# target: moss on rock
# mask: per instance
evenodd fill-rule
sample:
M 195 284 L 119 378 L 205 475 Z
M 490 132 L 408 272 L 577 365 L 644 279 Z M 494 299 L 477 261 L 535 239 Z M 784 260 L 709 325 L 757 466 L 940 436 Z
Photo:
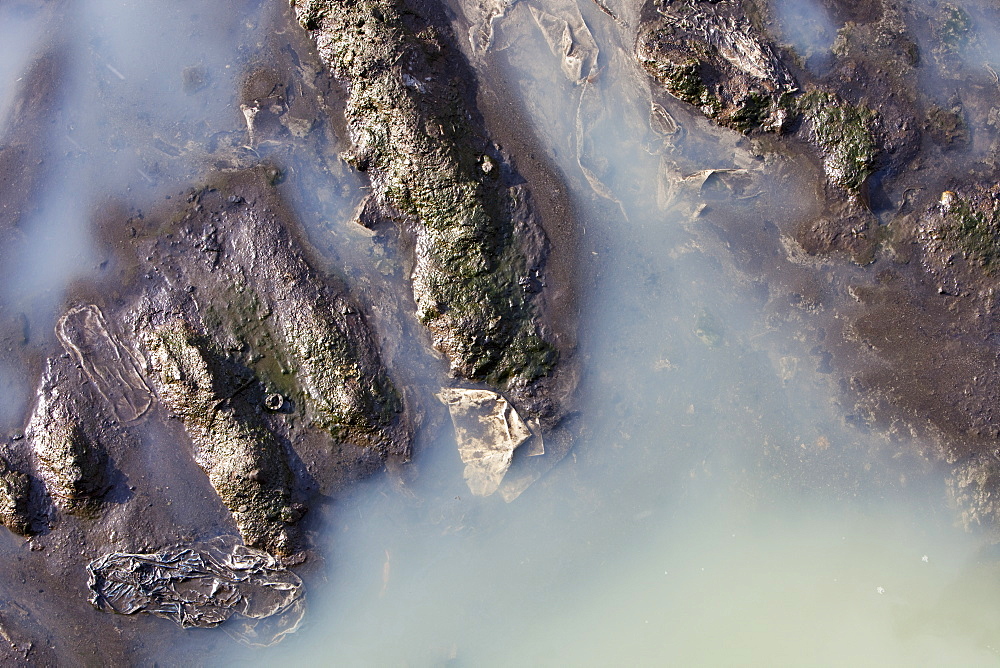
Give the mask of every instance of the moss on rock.
M 777 57 L 773 47 L 745 18 L 735 3 L 695 2 L 660 6 L 640 31 L 636 48 L 638 59 L 648 73 L 662 85 L 665 91 L 684 102 L 695 106 L 706 116 L 725 126 L 747 134 L 762 132 L 782 132 L 794 115 L 794 107 L 789 104 L 789 97 L 796 88 L 792 75 Z
M 540 331 L 532 296 L 520 286 L 539 268 L 525 254 L 513 215 L 515 203 L 496 165 L 500 158 L 471 114 L 463 93 L 472 76 L 464 78 L 449 37 L 399 0 L 358 0 L 351 2 L 308 0 L 295 3 L 299 20 L 314 36 L 322 58 L 349 90 L 345 112 L 353 145 L 350 162 L 370 174 L 378 207 L 406 222 L 415 239 L 413 290 L 419 319 L 431 330 L 434 346 L 449 358 L 453 374 L 498 385 L 526 384 L 549 372 L 558 355 Z
M 160 398 L 164 405 L 178 416 L 195 448 L 195 458 L 223 502 L 230 511 L 246 544 L 280 555 L 289 554 L 293 547 L 288 528 L 294 517 L 291 501 L 292 474 L 287 462 L 283 445 L 252 410 L 232 400 L 247 382 L 240 376 L 226 371 L 225 361 L 183 321 L 175 320 L 147 335 L 144 342 L 151 362 L 152 374 Z
M 711 93 L 701 72 L 701 65 L 698 60 L 691 58 L 679 63 L 675 63 L 666 59 L 650 59 L 642 61 L 645 69 L 658 81 L 662 84 L 667 92 L 680 100 L 697 107 L 709 116 L 714 118 L 721 109 L 721 101 Z
M 1000 207 L 992 202 L 985 206 L 976 204 L 970 200 L 959 198 L 952 193 L 947 193 L 951 196 L 947 206 L 943 234 L 945 239 L 962 252 L 973 262 L 990 272 L 995 272 L 1000 265 Z
M 944 4 L 941 11 L 941 21 L 936 27 L 935 31 L 943 47 L 951 51 L 961 51 L 969 44 L 972 34 L 972 20 L 968 12 L 958 6 L 950 4 Z
M 825 172 L 830 180 L 854 195 L 859 195 L 870 175 L 874 172 L 879 154 L 879 146 L 871 131 L 877 117 L 876 113 L 863 105 L 850 105 L 832 94 L 822 91 L 812 91 L 801 98 L 800 107 L 810 125 L 810 139 L 823 151 Z

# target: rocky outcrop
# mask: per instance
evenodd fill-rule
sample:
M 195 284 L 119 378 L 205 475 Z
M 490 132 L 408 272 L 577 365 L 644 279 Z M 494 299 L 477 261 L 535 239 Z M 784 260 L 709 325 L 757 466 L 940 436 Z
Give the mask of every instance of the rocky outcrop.
M 18 534 L 26 535 L 32 532 L 32 516 L 30 506 L 30 482 L 28 477 L 22 473 L 12 470 L 9 464 L 0 456 L 0 522 L 11 531 Z
M 286 460 L 283 446 L 255 412 L 244 403 L 229 402 L 247 381 L 239 375 L 227 371 L 225 359 L 210 349 L 187 324 L 179 320 L 158 328 L 144 337 L 144 346 L 150 359 L 151 374 L 163 405 L 178 416 L 195 449 L 195 459 L 232 515 L 246 545 L 264 548 L 275 554 L 288 555 L 294 545 L 285 527 L 296 519 L 291 504 L 292 473 Z
M 389 378 L 361 310 L 332 279 L 316 272 L 285 223 L 291 216 L 274 190 L 272 168 L 266 166 L 220 178 L 216 184 L 191 193 L 185 207 L 174 215 L 181 223 L 169 241 L 150 235 L 142 252 L 154 258 L 156 273 L 166 281 L 152 296 L 156 307 L 144 307 L 134 313 L 140 327 L 152 331 L 173 325 L 157 313 L 162 305 L 166 312 L 179 315 L 235 364 L 244 367 L 242 383 L 260 383 L 260 406 L 279 416 L 291 409 L 304 412 L 312 425 L 328 432 L 334 439 L 369 450 L 379 458 L 409 456 L 409 432 L 402 415 L 402 397 Z M 244 389 L 239 397 L 253 396 Z M 172 287 L 184 286 L 180 294 Z
M 853 196 L 864 195 L 867 180 L 876 169 L 881 152 L 881 140 L 876 136 L 879 114 L 863 104 L 853 104 L 837 95 L 835 85 L 818 81 L 807 72 L 799 72 L 809 91 L 804 93 L 767 31 L 758 26 L 767 10 L 751 0 L 697 0 L 693 2 L 655 0 L 647 4 L 646 19 L 637 39 L 636 56 L 645 69 L 670 95 L 698 108 L 703 114 L 722 125 L 746 134 L 783 133 L 801 125 L 803 136 L 814 145 L 822 158 L 829 181 Z
M 400 221 L 411 237 L 413 260 L 412 283 L 418 318 L 431 332 L 434 346 L 448 358 L 454 375 L 515 393 L 549 374 L 559 359 L 536 298 L 544 285 L 545 236 L 535 219 L 527 192 L 511 187 L 516 181 L 510 165 L 486 135 L 472 102 L 474 80 L 444 21 L 425 6 L 394 0 L 368 0 L 346 3 L 323 0 L 301 0 L 294 5 L 301 24 L 314 36 L 321 57 L 347 89 L 345 116 L 351 141 L 350 162 L 369 176 L 374 190 L 361 219 L 368 224 L 387 218 Z M 532 412 L 544 413 L 545 407 L 533 406 Z
M 37 464 L 39 473 L 49 495 L 58 506 L 70 511 L 75 510 L 98 499 L 109 487 L 109 461 L 104 445 L 99 441 L 100 424 L 105 418 L 105 408 L 89 396 L 72 396 L 69 385 L 62 382 L 68 372 L 62 360 L 50 360 L 39 390 L 36 405 L 26 430 Z
M 914 451 L 948 470 L 950 492 L 965 525 L 1000 537 L 1000 514 L 996 505 L 998 460 L 996 415 L 1000 414 L 996 276 L 1000 255 L 1000 193 L 996 187 L 999 95 L 983 32 L 977 29 L 972 13 L 954 4 L 827 2 L 821 7 L 837 30 L 819 68 L 781 41 L 775 6 L 753 0 L 647 1 L 635 55 L 663 91 L 697 108 L 700 113 L 749 136 L 755 151 L 799 164 L 814 162 L 824 183 L 819 190 L 818 210 L 799 222 L 780 242 L 793 268 L 781 280 L 793 285 L 806 274 L 830 286 L 830 293 L 847 295 L 850 303 L 837 309 L 817 308 L 817 350 L 828 350 L 844 391 L 847 411 L 861 426 L 909 431 Z M 793 76 L 797 86 L 785 89 L 786 122 L 779 126 L 773 118 L 752 128 L 736 122 L 738 95 L 756 81 L 766 110 L 777 109 L 779 84 Z M 781 62 L 750 77 L 750 67 L 734 74 L 737 62 L 754 62 L 754 58 L 732 58 L 741 51 L 768 55 L 758 62 Z M 867 269 L 844 273 L 830 258 L 842 253 Z M 737 29 L 724 31 L 725 17 L 736 17 Z
M 183 203 L 132 221 L 126 244 L 117 243 L 119 273 L 106 279 L 114 299 L 98 294 L 68 309 L 55 330 L 65 352 L 49 360 L 25 434 L 30 456 L 48 495 L 60 511 L 100 515 L 104 496 L 127 502 L 134 490 L 112 462 L 128 459 L 133 467 L 151 423 L 166 428 L 163 417 L 179 420 L 192 453 L 246 544 L 286 558 L 302 551 L 294 526 L 318 493 L 331 493 L 353 478 L 370 473 L 387 462 L 409 458 L 411 434 L 401 395 L 392 384 L 361 310 L 331 278 L 316 272 L 275 187 L 275 169 L 268 165 L 218 176 L 215 184 L 190 192 Z M 3 468 L 2 520 L 12 529 L 26 534 L 32 515 L 30 488 L 26 477 Z
M 216 184 L 191 193 L 181 211 L 174 214 L 174 231 L 162 236 L 164 221 L 153 221 L 149 236 L 142 235 L 137 245 L 162 280 L 123 319 L 133 323 L 138 348 L 146 355 L 151 382 L 165 408 L 178 417 L 193 445 L 195 459 L 230 512 L 246 543 L 283 556 L 296 550 L 292 527 L 305 510 L 302 472 L 294 472 L 291 458 L 322 462 L 319 469 L 370 470 L 389 459 L 406 460 L 410 451 L 410 434 L 400 395 L 390 381 L 360 310 L 342 291 L 314 271 L 288 226 L 288 212 L 274 190 L 273 168 L 264 166 L 220 178 Z M 312 435 L 319 429 L 346 447 L 332 453 Z
M 737 3 L 712 1 L 690 2 L 659 0 L 651 4 L 648 13 L 655 18 L 645 23 L 637 39 L 637 56 L 644 67 L 671 95 L 698 108 L 707 116 L 726 126 L 745 133 L 764 131 L 782 131 L 795 114 L 794 94 L 796 85 L 791 73 L 778 57 L 772 44 L 752 25 Z

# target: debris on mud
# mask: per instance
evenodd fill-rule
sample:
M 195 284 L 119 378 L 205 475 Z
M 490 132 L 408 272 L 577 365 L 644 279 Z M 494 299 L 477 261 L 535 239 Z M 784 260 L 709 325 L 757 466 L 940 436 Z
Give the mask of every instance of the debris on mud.
M 517 413 L 503 397 L 489 390 L 461 388 L 443 388 L 438 396 L 448 407 L 455 430 L 460 455 L 465 466 L 464 478 L 471 492 L 478 496 L 489 496 L 499 488 L 511 464 L 515 450 L 532 437 L 532 433 Z
M 244 546 L 233 540 L 222 537 L 200 544 L 172 546 L 149 554 L 111 553 L 94 560 L 87 566 L 91 603 L 100 610 L 125 615 L 144 613 L 170 619 L 182 627 L 215 627 L 233 617 L 251 621 L 236 636 L 244 642 L 257 646 L 270 646 L 296 630 L 305 612 L 302 581 L 267 553 Z

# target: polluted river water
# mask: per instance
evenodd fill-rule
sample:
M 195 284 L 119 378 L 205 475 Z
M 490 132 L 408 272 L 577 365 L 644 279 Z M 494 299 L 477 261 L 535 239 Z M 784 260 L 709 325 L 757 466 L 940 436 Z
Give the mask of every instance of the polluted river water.
M 139 650 L 137 663 L 229 665 L 729 665 L 996 665 L 1000 660 L 1000 563 L 990 542 L 957 526 L 940 472 L 883 434 L 857 426 L 811 339 L 823 323 L 806 309 L 776 306 L 769 278 L 796 275 L 780 236 L 811 211 L 816 166 L 768 158 L 678 103 L 656 103 L 631 53 L 628 8 L 614 6 L 617 22 L 592 1 L 549 3 L 524 0 L 498 20 L 481 68 L 491 84 L 521 107 L 546 158 L 564 176 L 579 228 L 578 437 L 566 459 L 512 502 L 470 495 L 445 407 L 428 402 L 405 484 L 392 475 L 376 475 L 312 513 L 317 556 L 307 568 L 307 613 L 299 629 L 271 648 L 247 648 L 217 630 L 189 629 L 175 647 Z M 4 237 L 3 317 L 22 313 L 31 346 L 49 340 L 69 282 L 99 271 L 101 259 L 87 252 L 91 221 L 109 197 L 141 210 L 209 170 L 220 145 L 244 146 L 247 129 L 237 98 L 241 68 L 272 53 L 261 34 L 287 28 L 284 3 L 127 3 L 78 0 L 57 20 L 18 1 L 0 7 L 10 51 L 0 71 L 0 137 L 17 122 L 14 99 L 28 64 L 52 48 L 68 50 L 64 100 L 47 135 L 39 205 Z M 398 249 L 352 222 L 365 184 L 336 158 L 337 146 L 319 148 L 293 138 L 249 146 L 257 156 L 279 155 L 289 166 L 282 188 L 332 273 L 347 276 L 367 304 L 407 290 Z M 394 362 L 417 387 L 440 387 L 445 367 L 419 340 L 396 340 Z M 5 431 L 17 431 L 30 395 L 18 357 L 0 360 L 1 417 Z M 550 16 L 572 25 L 580 59 L 569 64 L 552 37 Z M 791 16 L 821 16 L 819 3 L 778 0 Z M 5 532 L 0 550 L 9 559 L 25 547 Z M 826 312 L 853 308 L 847 294 L 832 301 Z M 398 308 L 373 315 L 376 324 L 398 317 Z M 145 633 L 173 625 L 157 618 Z M 788 37 L 797 44 L 809 37 L 804 30 Z

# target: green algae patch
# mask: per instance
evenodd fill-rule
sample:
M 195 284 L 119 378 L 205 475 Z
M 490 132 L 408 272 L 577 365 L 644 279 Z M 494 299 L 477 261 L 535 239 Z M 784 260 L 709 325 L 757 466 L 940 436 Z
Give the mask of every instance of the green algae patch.
M 942 8 L 942 19 L 936 28 L 936 32 L 942 46 L 946 49 L 952 51 L 960 51 L 968 45 L 971 39 L 973 24 L 970 15 L 961 7 L 946 3 Z
M 374 353 L 362 354 L 361 348 L 369 342 L 358 340 L 357 334 L 352 335 L 345 322 L 336 320 L 332 311 L 319 303 L 314 309 L 290 313 L 275 322 L 275 330 L 293 370 L 294 377 L 310 407 L 313 421 L 336 437 L 363 446 L 370 446 L 383 453 L 400 448 L 392 442 L 388 430 L 403 408 L 402 400 L 381 366 L 373 363 Z
M 950 242 L 964 253 L 968 259 L 977 264 L 990 273 L 995 273 L 1000 266 L 1000 206 L 977 208 L 969 200 L 957 199 L 949 203 L 943 234 L 945 240 Z
M 801 98 L 799 106 L 810 124 L 810 138 L 824 153 L 824 169 L 830 180 L 856 196 L 860 194 L 869 176 L 874 172 L 879 154 L 879 146 L 870 130 L 877 118 L 876 112 L 862 105 L 850 105 L 832 94 L 820 91 L 812 91 Z
M 291 505 L 292 474 L 287 462 L 283 446 L 254 411 L 234 399 L 246 385 L 246 379 L 229 365 L 223 357 L 183 321 L 176 320 L 159 327 L 144 340 L 161 403 L 179 418 L 195 449 L 195 460 L 205 473 L 225 506 L 229 509 L 246 544 L 280 555 L 289 554 L 293 546 L 287 527 L 294 515 Z
M 744 134 L 748 134 L 763 127 L 772 113 L 772 106 L 783 104 L 780 100 L 776 103 L 766 96 L 759 93 L 749 93 L 741 102 L 730 118 L 730 122 L 733 127 Z
M 404 409 L 402 398 L 389 378 L 362 314 L 335 281 L 315 271 L 288 231 L 274 223 L 250 225 L 234 224 L 239 220 L 249 220 L 268 203 L 280 211 L 283 205 L 268 184 L 271 167 L 264 164 L 247 173 L 235 173 L 193 194 L 181 220 L 208 220 L 208 233 L 192 231 L 191 242 L 215 250 L 217 257 L 204 272 L 199 264 L 178 266 L 192 284 L 204 287 L 195 292 L 199 307 L 188 319 L 232 359 L 238 360 L 268 393 L 277 393 L 304 409 L 309 423 L 330 433 L 337 440 L 373 450 L 382 455 L 408 453 L 409 435 L 397 428 Z
M 652 17 L 640 31 L 636 43 L 636 56 L 648 74 L 658 82 L 667 93 L 698 108 L 702 114 L 721 125 L 748 135 L 770 132 L 782 133 L 794 117 L 795 109 L 789 102 L 797 87 L 790 71 L 780 60 L 766 33 L 757 31 L 736 3 L 690 2 L 658 5 Z
M 717 317 L 707 311 L 703 310 L 698 313 L 695 321 L 694 334 L 703 344 L 711 348 L 719 347 L 723 340 L 723 328 Z
M 695 59 L 689 59 L 677 64 L 665 59 L 646 59 L 642 63 L 646 71 L 660 83 L 668 93 L 682 101 L 697 107 L 711 118 L 715 118 L 722 109 L 722 103 L 710 90 L 701 72 L 701 63 Z
M 449 44 L 449 37 L 396 0 L 362 0 L 348 3 L 312 0 L 295 4 L 300 23 L 312 32 L 322 58 L 348 90 L 345 112 L 353 147 L 347 158 L 358 170 L 369 173 L 374 190 L 373 203 L 380 217 L 395 217 L 414 237 L 413 291 L 418 319 L 431 331 L 434 347 L 447 356 L 454 375 L 504 386 L 529 384 L 550 370 L 557 353 L 541 334 L 533 295 L 523 288 L 539 268 L 540 259 L 528 259 L 515 215 L 516 204 L 501 174 L 502 159 L 471 114 L 464 87 L 473 79 L 462 80 L 462 68 Z
M 956 106 L 949 109 L 945 109 L 935 105 L 928 110 L 924 127 L 933 141 L 944 149 L 967 146 L 971 140 L 970 130 L 965 120 L 961 106 Z

